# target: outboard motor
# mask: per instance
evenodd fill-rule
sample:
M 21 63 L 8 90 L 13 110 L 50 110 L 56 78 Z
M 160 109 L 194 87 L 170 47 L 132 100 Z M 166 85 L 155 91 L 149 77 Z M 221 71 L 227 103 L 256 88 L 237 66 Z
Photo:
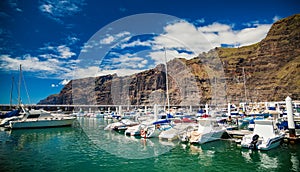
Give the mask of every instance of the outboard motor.
M 258 141 L 259 137 L 260 136 L 256 134 L 256 136 L 255 134 L 252 138 L 252 141 L 250 145 L 250 148 L 253 149 L 257 149 L 257 145 L 256 145 Z

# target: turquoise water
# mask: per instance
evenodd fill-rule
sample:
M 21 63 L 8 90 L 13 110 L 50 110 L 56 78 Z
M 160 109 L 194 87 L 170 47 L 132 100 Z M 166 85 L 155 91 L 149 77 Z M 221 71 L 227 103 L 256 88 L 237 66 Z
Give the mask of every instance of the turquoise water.
M 80 118 L 78 124 L 73 127 L 62 128 L 40 129 L 5 131 L 0 131 L 0 163 L 1 171 L 73 171 L 118 171 L 122 172 L 129 171 L 182 171 L 186 172 L 191 171 L 300 171 L 300 145 L 289 145 L 283 144 L 278 148 L 265 152 L 245 150 L 237 147 L 235 143 L 227 140 L 222 140 L 197 146 L 175 142 L 163 142 L 156 139 L 145 140 L 143 139 L 125 136 L 122 134 L 103 130 L 106 124 L 103 120 L 98 119 Z

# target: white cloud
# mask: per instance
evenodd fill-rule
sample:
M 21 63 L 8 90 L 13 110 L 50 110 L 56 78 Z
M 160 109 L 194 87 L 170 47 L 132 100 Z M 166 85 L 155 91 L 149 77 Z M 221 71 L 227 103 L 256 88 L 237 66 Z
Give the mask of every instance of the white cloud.
M 116 68 L 120 69 L 131 68 L 143 68 L 147 65 L 148 61 L 145 59 L 141 57 L 139 57 L 135 54 L 131 54 L 127 53 L 123 55 L 120 55 L 116 58 L 111 58 L 110 61 L 111 61 L 110 68 Z
M 199 19 L 198 19 L 194 22 L 197 24 L 205 23 L 205 19 L 203 18 Z
M 38 56 L 44 58 L 50 59 L 48 58 L 56 58 L 67 59 L 71 57 L 76 55 L 76 53 L 72 52 L 70 48 L 65 45 L 60 45 L 58 46 L 48 46 L 40 48 L 40 50 L 47 52 L 45 53 L 47 54 L 42 54 Z M 52 52 L 51 54 L 49 51 L 49 50 Z
M 164 46 L 168 49 L 183 49 L 187 50 L 192 51 L 197 54 L 202 52 L 206 52 L 215 47 L 219 47 L 223 44 L 229 44 L 237 46 L 243 46 L 252 44 L 261 41 L 265 37 L 269 30 L 272 24 L 255 24 L 254 26 L 245 28 L 240 30 L 233 30 L 234 25 L 221 24 L 216 22 L 212 24 L 205 26 L 200 27 L 196 27 L 192 24 L 184 21 L 179 21 L 181 22 L 170 24 L 164 28 L 165 31 L 166 32 L 154 38 L 154 44 L 153 49 L 156 50 L 162 49 Z M 155 52 L 150 55 L 153 59 L 155 54 L 160 52 Z M 191 58 L 194 54 L 186 56 L 187 59 Z M 176 54 L 175 50 L 173 53 Z
M 19 69 L 19 65 L 21 64 L 24 71 L 32 72 L 36 72 L 37 77 L 48 77 L 52 76 L 56 78 L 63 77 L 66 73 L 70 73 L 72 69 L 65 66 L 68 62 L 65 63 L 56 59 L 51 59 L 41 60 L 37 57 L 32 56 L 29 54 L 27 54 L 22 57 L 12 57 L 9 55 L 0 55 L 0 66 L 1 70 L 8 71 L 18 71 Z
M 41 4 L 39 7 L 40 11 L 42 12 L 48 17 L 58 22 L 63 23 L 62 20 L 63 17 L 72 16 L 77 13 L 81 11 L 82 6 L 85 4 L 84 1 L 85 0 L 63 0 L 65 1 L 57 0 L 43 0 L 39 3 Z
M 65 85 L 69 83 L 71 81 L 67 79 L 65 79 L 58 84 L 63 85 Z
M 106 35 L 106 37 L 100 40 L 100 44 L 110 44 L 123 37 L 130 35 L 130 33 L 126 31 L 113 35 Z
M 52 89 L 53 88 L 58 87 L 58 85 L 56 84 L 51 84 Z
M 65 76 L 68 77 L 73 77 L 73 79 L 84 78 L 89 77 L 104 76 L 102 75 L 116 74 L 119 76 L 132 75 L 130 74 L 138 73 L 144 70 L 132 69 L 123 69 L 105 70 L 100 70 L 98 66 L 90 66 L 86 68 L 78 68 L 74 70 L 74 75 L 71 73 L 69 73 Z
M 196 56 L 194 55 L 196 54 L 180 53 L 175 50 L 166 50 L 166 54 L 165 56 L 165 51 L 161 50 L 156 50 L 158 51 L 153 51 L 149 53 L 149 57 L 155 61 L 155 64 L 153 65 L 164 64 L 166 63 L 166 60 L 169 61 L 176 58 L 183 58 L 190 59 Z M 165 57 L 166 55 L 166 59 Z
M 68 36 L 67 39 L 67 43 L 68 45 L 72 45 L 79 41 L 80 39 L 76 37 L 72 36 Z
M 53 6 L 50 4 L 43 4 L 45 5 L 41 5 L 40 8 L 41 11 L 46 13 L 53 14 Z
M 257 25 L 257 27 L 247 28 L 243 29 L 240 31 L 236 33 L 236 42 L 240 44 L 241 46 L 250 45 L 258 42 L 262 40 L 267 34 L 271 27 L 271 24 L 264 24 L 260 25 Z
M 138 40 L 128 43 L 124 43 L 120 45 L 120 48 L 124 49 L 125 48 L 133 47 L 140 46 L 151 46 L 152 45 L 151 41 L 143 41 L 143 42 L 138 39 Z
M 228 25 L 215 22 L 215 23 L 212 24 L 207 26 L 200 27 L 199 26 L 198 31 L 205 32 L 223 32 L 228 31 L 232 29 L 232 26 Z
M 276 16 L 273 17 L 273 22 L 275 22 L 281 19 L 282 17 L 276 15 Z
M 113 36 L 109 35 L 107 37 L 101 40 L 100 41 L 101 44 L 111 44 L 115 39 Z
M 69 58 L 77 54 L 75 53 L 70 51 L 70 48 L 65 45 L 61 45 L 57 47 L 57 51 L 60 53 L 60 57 L 63 58 Z
M 192 24 L 184 21 L 179 21 L 181 22 L 171 24 L 165 27 L 164 30 L 166 32 L 154 38 L 154 44 L 153 49 L 156 50 L 163 49 L 163 47 L 167 48 L 168 49 L 183 49 L 195 52 L 196 53 L 203 51 L 209 50 L 209 49 L 213 48 L 209 43 L 202 33 Z

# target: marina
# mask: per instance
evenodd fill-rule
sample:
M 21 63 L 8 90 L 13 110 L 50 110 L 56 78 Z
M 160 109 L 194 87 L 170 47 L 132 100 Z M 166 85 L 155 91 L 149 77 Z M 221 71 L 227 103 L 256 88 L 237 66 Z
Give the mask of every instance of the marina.
M 83 106 L 76 111 L 62 111 L 60 107 L 54 107 L 60 111 L 32 110 L 28 111 L 22 108 L 20 114 L 25 111 L 25 116 L 44 113 L 48 118 L 50 114 L 57 115 L 64 114 L 64 118 L 75 119 L 71 126 L 50 128 L 46 126 L 36 129 L 29 127 L 22 129 L 15 129 L 11 127 L 1 128 L 0 135 L 1 147 L 0 151 L 1 166 L 4 171 L 29 171 L 33 168 L 37 171 L 45 170 L 58 171 L 162 171 L 212 171 L 299 171 L 300 148 L 297 109 L 299 105 L 286 98 L 285 104 L 281 104 L 282 111 L 278 114 L 273 112 L 265 118 L 251 118 L 251 113 L 238 113 L 227 109 L 215 116 L 207 105 L 203 106 L 205 110 L 194 111 L 194 108 L 171 107 L 169 111 L 163 106 L 132 107 L 120 106 L 95 107 Z M 280 126 L 278 122 L 285 119 L 289 123 L 294 119 L 296 125 L 288 125 L 285 129 Z M 247 122 L 249 126 L 251 119 L 255 121 L 253 131 L 242 123 Z M 272 142 L 273 133 L 280 131 L 281 135 Z M 293 118 L 289 118 L 292 112 Z M 13 124 L 15 120 L 8 123 Z
M 254 151 L 238 147 L 236 143 L 230 140 L 220 140 L 199 145 L 195 145 L 176 141 L 170 142 L 161 140 L 157 138 L 146 139 L 146 140 L 136 137 L 125 136 L 122 134 L 112 131 L 104 131 L 103 128 L 107 125 L 107 121 L 101 118 L 91 118 L 81 117 L 77 119 L 78 123 L 72 127 L 35 129 L 25 129 L 0 131 L 1 138 L 0 163 L 3 171 L 160 171 L 163 169 L 165 171 L 299 171 L 299 165 L 300 149 L 299 144 L 282 144 L 278 147 L 269 151 Z
M 119 12 L 135 15 L 125 16 L 109 23 L 105 22 L 99 25 L 95 22 L 103 19 L 89 20 L 97 15 L 109 18 L 108 11 L 100 15 L 95 13 L 102 4 L 90 5 L 95 11 L 82 8 L 85 2 L 72 3 L 68 1 L 60 1 L 55 4 L 43 1 L 38 4 L 39 11 L 64 26 L 69 32 L 53 32 L 53 38 L 32 43 L 33 49 L 21 43 L 30 32 L 22 35 L 22 40 L 17 41 L 14 29 L 3 30 L 15 41 L 17 47 L 4 47 L 6 54 L 1 54 L 1 74 L 3 79 L 1 101 L 0 108 L 0 171 L 119 171 L 123 172 L 132 171 L 185 171 L 273 171 L 300 171 L 300 137 L 299 50 L 299 29 L 300 13 L 282 19 L 277 13 L 269 24 L 270 19 L 246 21 L 239 19 L 235 22 L 230 19 L 213 21 L 207 16 L 201 19 L 197 12 L 193 18 L 186 16 L 182 20 L 174 16 L 161 13 L 134 13 L 135 9 L 146 6 L 119 7 Z M 34 23 L 35 35 L 41 39 L 50 35 L 42 28 L 45 23 Z M 3 18 L 11 17 L 13 22 L 18 18 L 30 25 L 32 16 L 24 18 L 6 11 Z M 7 1 L 6 5 L 25 15 L 29 10 Z M 102 28 L 94 34 L 87 33 L 88 23 L 94 23 Z M 77 15 L 78 21 L 88 21 L 84 23 L 68 23 L 66 19 L 72 21 L 75 15 L 82 11 L 83 16 Z M 19 65 L 19 80 L 17 84 L 13 78 Z M 7 25 L 19 26 L 7 21 Z M 52 25 L 51 31 L 59 27 Z M 11 85 L 7 83 L 11 74 Z M 215 13 L 222 10 L 208 10 Z M 79 26 L 85 26 L 75 32 Z M 9 50 L 18 49 L 18 53 Z M 88 34 L 94 35 L 87 39 Z M 24 82 L 27 77 L 29 82 Z

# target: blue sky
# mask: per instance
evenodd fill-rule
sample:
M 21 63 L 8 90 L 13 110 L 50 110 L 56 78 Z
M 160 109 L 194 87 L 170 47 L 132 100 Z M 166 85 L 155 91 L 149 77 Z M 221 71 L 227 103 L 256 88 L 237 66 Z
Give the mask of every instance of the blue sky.
M 1 93 L 0 104 L 9 103 L 11 79 L 14 75 L 17 84 L 18 72 L 18 67 L 21 63 L 23 67 L 23 73 L 30 100 L 27 99 L 26 91 L 22 91 L 22 99 L 24 103 L 35 103 L 51 94 L 58 93 L 64 85 L 71 79 L 116 73 L 120 75 L 127 75 L 151 68 L 164 61 L 163 55 L 165 47 L 168 53 L 168 61 L 176 57 L 191 58 L 202 52 L 205 52 L 215 47 L 224 46 L 235 47 L 253 44 L 264 38 L 273 23 L 279 19 L 298 13 L 300 9 L 300 3 L 296 0 L 287 0 L 261 1 L 256 0 L 244 2 L 230 0 L 226 1 L 166 0 L 119 0 L 105 1 L 69 0 L 62 1 L 52 0 L 27 1 L 23 0 L 5 0 L 0 2 L 0 72 L 1 80 L 0 87 Z M 14 88 L 14 103 L 16 103 L 17 92 Z

